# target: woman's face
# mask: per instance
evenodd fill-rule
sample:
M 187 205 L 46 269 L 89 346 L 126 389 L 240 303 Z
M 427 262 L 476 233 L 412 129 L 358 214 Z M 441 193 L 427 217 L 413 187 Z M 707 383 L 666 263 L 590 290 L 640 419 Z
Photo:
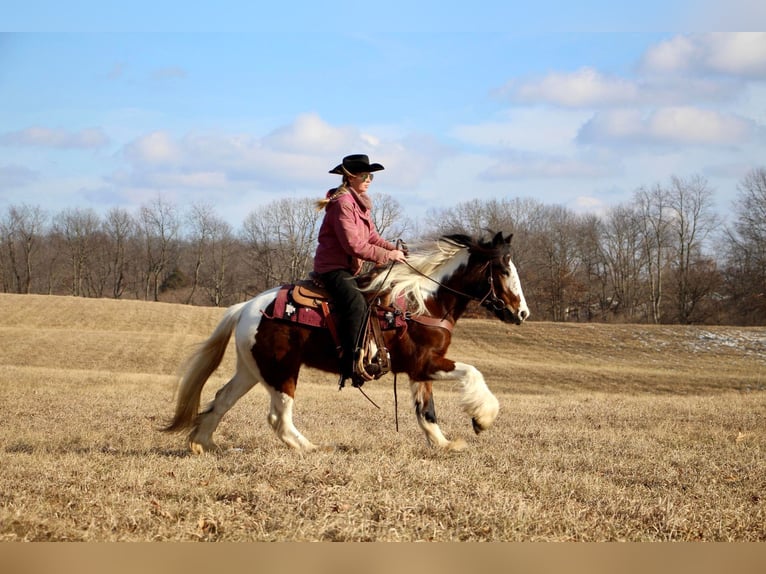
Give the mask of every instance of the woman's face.
M 351 188 L 359 194 L 367 192 L 369 186 L 373 179 L 373 173 L 361 173 L 354 175 L 350 176 L 349 180 L 349 184 Z

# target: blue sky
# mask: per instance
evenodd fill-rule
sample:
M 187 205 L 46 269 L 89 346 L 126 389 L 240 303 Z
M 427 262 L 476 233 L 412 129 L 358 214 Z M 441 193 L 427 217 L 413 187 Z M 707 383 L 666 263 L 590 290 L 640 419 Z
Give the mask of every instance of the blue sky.
M 0 208 L 21 202 L 41 206 L 53 213 L 68 207 L 90 207 L 100 213 L 117 206 L 132 209 L 159 196 L 182 207 L 197 202 L 213 204 L 220 215 L 237 227 L 251 210 L 280 198 L 320 197 L 338 178 L 326 173 L 347 153 L 364 153 L 387 166 L 370 189 L 393 196 L 414 217 L 470 199 L 530 197 L 583 212 L 600 212 L 630 198 L 636 187 L 667 183 L 671 176 L 705 175 L 714 190 L 718 207 L 726 212 L 740 179 L 753 167 L 766 167 L 766 33 L 709 32 L 705 30 L 763 28 L 765 9 L 747 0 L 726 3 L 726 11 L 713 2 L 648 2 L 616 12 L 609 2 L 544 2 L 531 7 L 510 2 L 463 3 L 460 9 L 443 2 L 321 3 L 257 6 L 253 3 L 218 3 L 215 10 L 172 2 L 132 2 L 130 12 L 88 2 L 49 3 L 32 1 L 10 9 L 0 36 Z

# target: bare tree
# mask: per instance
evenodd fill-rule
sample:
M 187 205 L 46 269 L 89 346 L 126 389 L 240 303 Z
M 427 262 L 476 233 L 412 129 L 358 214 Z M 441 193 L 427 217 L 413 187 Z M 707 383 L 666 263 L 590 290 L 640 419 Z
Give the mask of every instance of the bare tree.
M 180 226 L 180 220 L 174 205 L 165 202 L 159 195 L 151 204 L 141 206 L 138 219 L 141 233 L 144 244 L 145 285 L 144 296 L 148 301 L 150 294 L 154 301 L 158 301 L 161 288 L 164 280 L 171 270 L 170 264 L 176 254 L 177 246 L 177 238 Z
M 107 214 L 102 228 L 108 239 L 111 252 L 111 275 L 112 279 L 111 294 L 115 299 L 121 298 L 127 286 L 130 261 L 130 243 L 135 237 L 137 230 L 137 225 L 134 219 L 127 210 L 120 208 L 112 208 Z
M 544 316 L 556 321 L 562 321 L 566 316 L 566 309 L 573 303 L 579 303 L 582 285 L 577 283 L 577 272 L 581 262 L 578 256 L 576 241 L 577 226 L 574 214 L 562 206 L 549 206 L 545 210 L 536 227 L 531 230 L 529 247 L 533 250 L 534 258 L 528 268 L 536 284 L 535 292 L 538 297 L 537 304 Z
M 672 216 L 670 225 L 674 238 L 673 246 L 674 250 L 673 265 L 676 282 L 675 287 L 677 321 L 685 325 L 690 322 L 698 303 L 709 294 L 714 284 L 714 279 L 711 274 L 702 272 L 709 264 L 703 253 L 703 243 L 718 223 L 718 219 L 712 210 L 712 191 L 704 177 L 696 175 L 686 179 L 673 176 L 668 194 L 669 206 Z
M 45 212 L 38 206 L 24 204 L 16 206 L 9 206 L 6 215 L 0 221 L 0 235 L 4 249 L 0 256 L 0 278 L 5 292 L 11 290 L 21 293 L 31 293 L 32 289 L 34 260 L 41 247 L 47 219 Z
M 608 281 L 607 264 L 602 246 L 604 227 L 600 218 L 594 214 L 586 214 L 576 217 L 574 231 L 574 240 L 579 262 L 577 279 L 580 286 L 580 295 L 578 318 L 591 321 L 597 311 L 602 318 L 611 309 L 612 298 L 608 292 Z
M 2 250 L 0 253 L 0 275 L 4 292 L 15 292 L 20 293 L 22 284 L 21 275 L 18 259 L 18 252 L 19 248 L 17 238 L 18 233 L 17 228 L 18 223 L 16 218 L 12 212 L 12 208 L 9 208 L 4 216 L 0 221 L 0 239 L 2 239 Z
M 480 235 L 487 226 L 487 220 L 490 209 L 484 200 L 475 199 L 461 203 L 451 208 L 445 208 L 429 209 L 426 218 L 433 235 L 436 236 L 455 233 L 463 233 L 471 235 Z
M 209 204 L 198 203 L 192 205 L 191 209 L 187 216 L 187 222 L 189 229 L 189 237 L 191 244 L 193 259 L 193 268 L 191 274 L 191 288 L 186 299 L 187 305 L 193 301 L 196 291 L 200 283 L 200 274 L 212 237 L 216 217 L 213 207 Z
M 261 290 L 281 283 L 292 282 L 306 277 L 311 268 L 311 263 L 315 249 L 321 213 L 316 210 L 314 199 L 291 200 L 283 198 L 251 213 L 247 216 L 243 225 L 242 238 L 246 245 L 246 259 L 255 279 L 254 288 Z
M 238 245 L 231 226 L 220 218 L 214 218 L 209 221 L 210 227 L 210 238 L 204 284 L 207 292 L 209 301 L 215 306 L 221 306 L 230 302 L 230 298 L 236 291 L 234 284 L 233 262 L 237 259 Z
M 636 210 L 626 205 L 621 205 L 609 211 L 605 219 L 602 238 L 602 247 L 606 262 L 606 269 L 613 294 L 611 304 L 613 310 L 629 319 L 634 319 L 642 301 L 642 275 L 646 262 L 646 251 L 642 246 L 640 216 Z
M 27 293 L 32 293 L 33 267 L 33 261 L 39 250 L 44 231 L 44 227 L 48 218 L 47 214 L 38 206 L 24 204 L 16 208 L 11 207 L 11 216 L 17 220 L 16 229 L 22 253 L 24 270 L 23 287 L 22 292 Z
M 408 222 L 403 215 L 403 211 L 401 206 L 397 200 L 391 196 L 386 194 L 376 194 L 374 200 L 374 208 L 372 212 L 374 224 L 380 235 L 393 242 L 399 239 L 405 239 L 404 236 L 408 229 Z
M 90 267 L 97 240 L 97 234 L 100 224 L 99 218 L 92 209 L 76 209 L 65 209 L 56 216 L 54 225 L 58 230 L 63 238 L 69 255 L 70 271 L 69 283 L 71 295 L 87 297 L 91 295 L 91 286 L 89 280 L 89 276 L 92 271 Z
M 738 185 L 738 192 L 733 205 L 736 219 L 726 231 L 726 282 L 731 301 L 731 307 L 738 309 L 740 320 L 752 324 L 762 324 L 766 319 L 766 168 L 757 168 L 748 173 Z
M 639 214 L 639 221 L 642 237 L 642 244 L 644 252 L 649 285 L 649 300 L 653 323 L 660 323 L 662 316 L 662 308 L 664 271 L 668 257 L 670 238 L 670 223 L 671 213 L 668 192 L 658 184 L 649 189 L 639 188 L 634 195 L 634 204 Z

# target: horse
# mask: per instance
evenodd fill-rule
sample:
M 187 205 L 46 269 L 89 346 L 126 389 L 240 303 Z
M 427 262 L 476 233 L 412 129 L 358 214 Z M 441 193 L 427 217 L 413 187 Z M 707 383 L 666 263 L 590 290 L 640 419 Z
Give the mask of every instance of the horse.
M 406 263 L 395 263 L 371 270 L 357 280 L 369 303 L 394 304 L 404 301 L 405 310 L 400 313 L 405 326 L 382 332 L 389 353 L 391 372 L 408 374 L 416 420 L 429 446 L 458 451 L 466 446 L 463 439 L 447 440 L 437 423 L 433 395 L 433 383 L 437 381 L 456 381 L 460 388 L 462 409 L 471 419 L 473 430 L 478 434 L 491 426 L 499 413 L 499 404 L 477 367 L 446 358 L 454 326 L 472 301 L 476 301 L 502 321 L 519 325 L 530 316 L 517 271 L 511 259 L 510 244 L 512 236 L 499 232 L 491 239 L 475 238 L 462 234 L 444 235 L 433 241 L 411 249 Z M 189 430 L 188 447 L 195 455 L 218 449 L 211 438 L 222 418 L 240 398 L 261 382 L 271 397 L 267 422 L 280 440 L 289 447 L 304 452 L 319 448 L 302 434 L 293 424 L 293 412 L 299 373 L 302 365 L 339 374 L 339 361 L 331 330 L 288 321 L 274 317 L 275 302 L 282 287 L 275 287 L 227 309 L 222 319 L 211 335 L 191 356 L 179 381 L 173 418 L 163 430 L 170 432 Z M 235 333 L 236 371 L 207 407 L 199 411 L 202 388 L 220 364 L 232 334 Z

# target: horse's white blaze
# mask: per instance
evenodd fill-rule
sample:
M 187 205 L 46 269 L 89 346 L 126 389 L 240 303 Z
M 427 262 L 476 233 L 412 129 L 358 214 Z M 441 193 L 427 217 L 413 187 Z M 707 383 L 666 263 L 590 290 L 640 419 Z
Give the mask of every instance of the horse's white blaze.
M 457 380 L 461 388 L 461 405 L 464 411 L 475 420 L 481 429 L 485 429 L 492 425 L 499 412 L 499 402 L 488 387 L 481 372 L 472 365 L 456 362 L 454 371 L 438 371 L 431 377 L 436 380 Z
M 520 299 L 519 307 L 517 313 L 518 317 L 523 321 L 529 317 L 529 311 L 523 292 L 517 270 L 513 262 L 510 262 L 509 267 L 509 273 L 506 285 L 509 291 L 517 295 Z

